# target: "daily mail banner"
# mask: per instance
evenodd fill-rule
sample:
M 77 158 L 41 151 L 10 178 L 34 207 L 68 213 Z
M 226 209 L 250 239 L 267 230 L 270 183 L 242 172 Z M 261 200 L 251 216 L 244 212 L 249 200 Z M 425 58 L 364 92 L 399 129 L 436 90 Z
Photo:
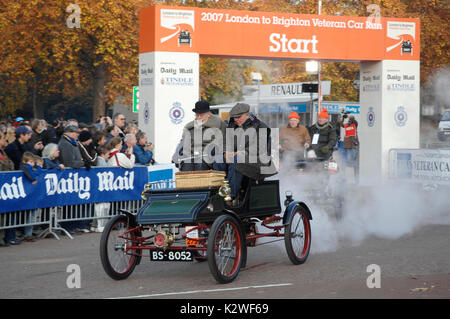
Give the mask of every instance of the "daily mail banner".
M 140 10 L 140 53 L 157 51 L 166 52 L 194 52 L 203 55 L 245 57 L 325 59 L 364 61 L 395 60 L 420 60 L 420 20 L 416 19 L 313 15 L 267 12 L 229 10 L 189 7 L 174 7 L 157 5 Z
M 37 184 L 33 184 L 24 176 L 23 172 L 1 172 L 0 177 L 0 213 L 31 209 L 60 206 L 105 202 L 136 200 L 141 199 L 141 193 L 148 180 L 148 168 L 143 166 L 130 169 L 125 169 L 117 167 L 93 168 L 88 171 L 84 169 L 45 170 L 38 178 Z

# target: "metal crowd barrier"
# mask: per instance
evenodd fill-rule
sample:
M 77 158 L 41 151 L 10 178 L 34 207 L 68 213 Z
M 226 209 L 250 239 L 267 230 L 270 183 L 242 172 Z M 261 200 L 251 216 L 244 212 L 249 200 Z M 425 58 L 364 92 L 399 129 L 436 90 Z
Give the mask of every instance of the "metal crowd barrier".
M 135 212 L 144 204 L 144 200 L 131 201 L 104 203 L 94 203 L 78 205 L 54 207 L 5 213 L 0 214 L 0 230 L 25 227 L 30 226 L 48 226 L 43 231 L 39 232 L 38 237 L 43 238 L 50 235 L 59 240 L 59 235 L 54 231 L 59 231 L 63 233 L 71 239 L 74 239 L 71 235 L 60 223 L 88 220 L 106 220 L 118 214 L 120 209 L 127 210 L 131 212 Z
M 50 235 L 59 240 L 60 239 L 56 231 L 60 231 L 73 240 L 71 234 L 60 224 L 62 223 L 89 220 L 107 220 L 118 214 L 120 210 L 126 210 L 135 213 L 143 206 L 145 200 L 134 200 L 132 201 L 121 201 L 101 203 L 92 203 L 76 205 L 52 207 L 21 211 L 0 213 L 0 230 L 25 227 L 30 226 L 38 226 L 47 225 L 47 228 L 40 232 L 38 237 L 43 238 Z M 153 182 L 146 184 L 152 189 L 160 189 L 175 188 L 175 182 L 172 180 L 164 180 Z

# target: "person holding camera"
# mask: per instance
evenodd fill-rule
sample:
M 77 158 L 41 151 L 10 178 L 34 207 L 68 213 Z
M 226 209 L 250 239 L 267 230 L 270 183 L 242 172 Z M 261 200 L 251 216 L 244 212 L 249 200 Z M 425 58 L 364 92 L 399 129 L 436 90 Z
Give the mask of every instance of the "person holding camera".
M 346 165 L 352 167 L 354 170 L 355 177 L 355 181 L 358 182 L 359 174 L 358 156 L 359 148 L 359 143 L 357 131 L 358 123 L 353 115 L 344 114 L 340 122 L 340 126 L 344 128 L 345 132 L 343 145 L 345 160 Z
M 113 122 L 111 118 L 107 116 L 102 116 L 100 117 L 99 117 L 96 124 L 97 128 L 101 131 L 105 129 L 106 129 L 107 126 L 112 126 L 113 124 Z
M 133 151 L 136 159 L 136 164 L 147 165 L 153 165 L 155 161 L 154 162 L 153 156 L 153 152 L 152 152 L 154 147 L 152 143 L 147 143 L 147 138 L 145 133 L 141 131 L 139 131 L 136 135 L 136 145 L 133 147 Z

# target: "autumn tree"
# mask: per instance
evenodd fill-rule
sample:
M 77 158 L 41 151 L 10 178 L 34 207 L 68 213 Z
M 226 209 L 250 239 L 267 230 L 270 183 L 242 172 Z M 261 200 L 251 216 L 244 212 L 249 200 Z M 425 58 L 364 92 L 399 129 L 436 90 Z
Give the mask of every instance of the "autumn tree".
M 34 106 L 34 115 L 40 117 L 43 113 L 43 106 L 56 105 L 70 101 L 79 100 L 81 96 L 88 96 L 93 109 L 93 118 L 104 113 L 106 105 L 112 104 L 119 96 L 123 96 L 125 103 L 130 103 L 132 86 L 138 83 L 138 52 L 139 9 L 154 4 L 179 5 L 241 10 L 318 14 L 318 1 L 284 0 L 256 0 L 252 1 L 220 0 L 170 0 L 162 1 L 140 0 L 120 0 L 74 1 L 79 7 L 80 27 L 68 28 L 68 18 L 76 12 L 68 9 L 69 2 L 60 0 L 0 0 L 0 114 L 7 114 L 27 104 Z M 449 34 L 446 29 L 448 22 L 448 11 L 445 7 L 445 1 L 429 0 L 322 0 L 322 14 L 335 15 L 369 16 L 368 6 L 373 3 L 379 6 L 381 16 L 421 18 L 421 79 L 423 83 L 438 69 L 449 64 Z M 312 77 L 305 74 L 304 60 L 292 61 L 243 60 L 209 57 L 200 57 L 200 96 L 215 103 L 231 102 L 240 98 L 242 85 L 251 84 L 250 73 L 255 71 L 263 74 L 264 83 L 310 81 Z M 322 63 L 322 80 L 332 80 L 332 93 L 326 99 L 341 100 L 358 100 L 357 92 L 352 85 L 360 66 L 356 63 L 336 62 Z
M 0 31 L 4 45 L 0 49 L 0 55 L 5 63 L 0 66 L 0 72 L 9 88 L 18 85 L 34 89 L 36 95 L 50 94 L 58 92 L 73 98 L 92 89 L 93 101 L 93 117 L 105 114 L 105 103 L 111 103 L 120 95 L 124 96 L 125 101 L 130 102 L 132 86 L 138 83 L 138 13 L 140 8 L 153 4 L 152 1 L 115 1 L 111 0 L 85 1 L 79 3 L 80 27 L 69 27 L 68 17 L 76 11 L 65 12 L 69 3 L 61 0 L 37 1 L 22 0 L 13 2 L 2 0 L 1 4 L 2 8 Z M 19 98 L 14 105 L 9 104 L 11 99 L 5 96 L 1 101 L 2 111 L 17 107 L 20 102 Z

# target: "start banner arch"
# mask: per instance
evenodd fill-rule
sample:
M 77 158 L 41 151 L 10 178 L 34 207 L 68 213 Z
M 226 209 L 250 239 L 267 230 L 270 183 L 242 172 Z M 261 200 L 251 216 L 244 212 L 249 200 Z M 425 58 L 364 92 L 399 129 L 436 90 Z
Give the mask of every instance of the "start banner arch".
M 176 52 L 193 52 L 202 55 L 251 58 L 290 59 L 318 59 L 346 61 L 414 60 L 420 59 L 420 23 L 418 19 L 381 18 L 315 15 L 302 15 L 296 14 L 193 8 L 156 6 L 142 9 L 140 19 L 140 53 L 157 51 Z
M 193 119 L 192 109 L 199 96 L 199 56 L 212 56 L 283 60 L 288 59 L 361 62 L 360 102 L 362 118 L 377 119 L 369 121 L 361 121 L 358 131 L 361 143 L 360 154 L 361 181 L 387 177 L 388 151 L 392 148 L 419 148 L 419 104 L 420 66 L 420 20 L 413 19 L 315 15 L 229 10 L 189 7 L 175 7 L 155 5 L 141 10 L 139 34 L 139 81 L 140 97 L 139 124 L 153 142 L 156 160 L 160 162 L 170 162 L 173 152 L 181 137 L 183 126 Z M 398 121 L 399 109 L 406 121 Z

